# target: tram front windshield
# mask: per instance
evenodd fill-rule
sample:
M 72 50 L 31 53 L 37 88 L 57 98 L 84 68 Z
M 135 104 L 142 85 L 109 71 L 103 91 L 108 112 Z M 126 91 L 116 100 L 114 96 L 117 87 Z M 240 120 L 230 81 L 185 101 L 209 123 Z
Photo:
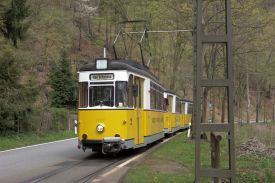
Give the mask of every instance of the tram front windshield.
M 114 87 L 112 86 L 91 86 L 90 89 L 90 107 L 99 106 L 108 106 L 113 107 L 114 105 Z

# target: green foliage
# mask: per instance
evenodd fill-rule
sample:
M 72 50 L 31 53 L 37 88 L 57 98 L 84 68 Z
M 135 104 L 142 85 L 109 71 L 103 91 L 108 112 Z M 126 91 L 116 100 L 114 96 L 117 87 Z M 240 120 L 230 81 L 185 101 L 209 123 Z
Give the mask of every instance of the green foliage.
M 275 166 L 274 161 L 272 158 L 268 157 L 253 155 L 244 155 L 242 156 L 238 156 L 237 159 L 237 165 L 238 169 L 237 174 L 237 178 L 238 182 L 247 183 L 263 183 L 261 182 L 268 183 L 273 183 L 275 180 L 274 174 L 274 170 Z
M 12 130 L 17 129 L 17 131 L 20 131 L 21 125 L 27 122 L 27 117 L 32 111 L 32 103 L 37 95 L 37 91 L 32 81 L 28 81 L 24 86 L 18 82 L 20 77 L 20 71 L 17 65 L 16 57 L 9 51 L 4 51 L 3 54 L 0 54 L 0 131 Z
M 62 9 L 55 6 L 48 6 L 47 1 L 39 2 L 36 0 L 32 3 L 40 5 L 37 7 L 33 5 L 32 7 L 32 11 L 38 11 L 38 13 L 31 16 L 31 21 L 32 23 L 28 30 L 27 35 L 28 39 L 24 42 L 26 46 L 31 49 L 31 53 L 33 57 L 32 61 L 35 66 L 39 65 L 39 67 L 43 66 L 46 67 L 48 63 L 49 65 L 54 63 L 62 57 L 60 53 L 64 48 L 68 50 L 73 47 L 74 33 L 74 26 L 71 19 L 71 14 L 72 15 L 70 11 L 66 11 Z M 46 69 L 47 68 L 41 68 Z
M 27 30 L 29 26 L 29 22 L 26 22 L 26 18 L 28 18 L 30 14 L 30 7 L 26 4 L 27 0 L 12 0 L 10 6 L 5 11 L 3 17 L 3 27 L 1 27 L 1 30 L 5 37 L 11 40 L 12 40 L 14 46 L 17 47 L 18 41 L 18 39 L 22 39 Z
M 75 135 L 73 131 L 63 131 L 61 132 L 57 132 L 37 133 L 23 133 L 17 134 L 19 133 L 14 133 L 10 132 L 10 133 L 5 135 L 1 134 L 0 135 L 0 151 L 15 148 L 26 146 L 30 145 L 43 143 L 70 138 L 75 137 Z
M 59 131 L 68 129 L 68 120 L 69 120 L 68 116 L 69 112 L 67 109 L 61 108 L 50 108 L 51 120 L 52 124 L 51 122 L 50 129 L 48 130 L 55 131 Z
M 6 48 L 11 50 L 9 40 L 15 44 L 25 35 L 25 41 L 20 42 L 20 46 L 15 54 L 17 66 L 26 72 L 18 77 L 19 81 L 32 75 L 40 90 L 36 103 L 40 109 L 48 112 L 49 102 L 51 98 L 53 106 L 60 107 L 73 105 L 68 101 L 72 92 L 68 92 L 68 87 L 61 86 L 65 81 L 57 67 L 63 58 L 60 53 L 63 49 L 68 50 L 67 58 L 71 63 L 73 74 L 78 69 L 79 61 L 100 57 L 104 44 L 108 50 L 108 57 L 113 58 L 111 47 L 118 28 L 117 23 L 126 20 L 148 20 L 149 30 L 161 30 L 192 29 L 193 0 L 172 0 L 168 1 L 162 0 L 141 0 L 137 1 L 127 0 L 103 0 L 99 1 L 89 0 L 85 1 L 73 0 L 60 0 L 56 1 L 38 0 L 0 0 L 0 25 L 1 29 L 0 38 L 0 55 L 4 53 Z M 269 86 L 273 86 L 275 79 L 274 70 L 275 66 L 274 55 L 274 3 L 270 0 L 232 0 L 233 32 L 233 43 L 234 59 L 236 66 L 236 96 L 240 96 L 237 102 L 244 106 L 246 84 L 245 75 L 248 69 L 250 79 L 250 88 L 259 86 L 257 90 L 266 90 Z M 192 59 L 193 49 L 191 33 L 149 34 L 149 41 L 143 43 L 146 48 L 144 52 L 146 61 L 150 60 L 150 70 L 157 76 L 167 89 L 172 89 L 186 98 L 192 98 Z M 128 50 L 126 55 L 122 38 L 117 41 L 118 56 L 140 61 L 140 50 L 134 40 L 140 40 L 140 35 L 132 35 L 134 39 L 125 36 L 125 43 Z M 56 87 L 49 98 L 50 88 L 48 78 L 50 74 L 60 79 L 53 79 L 61 88 Z M 35 129 L 37 125 L 32 120 L 29 114 L 29 123 L 24 123 L 28 129 Z M 142 31 L 144 25 L 137 25 L 132 28 L 127 26 L 127 30 Z M 207 9 L 211 10 L 216 1 L 209 1 Z M 4 43 L 1 37 L 5 34 L 8 41 Z M 208 15 L 214 15 L 215 11 L 210 11 Z M 9 125 L 14 126 L 13 117 Z M 39 115 L 33 117 L 39 122 Z M 223 13 L 216 12 L 221 17 Z M 61 90 L 57 95 L 55 91 Z M 28 81 L 21 84 L 27 85 Z M 206 18 L 204 22 L 210 22 Z M 212 22 L 213 26 L 218 24 Z M 148 50 L 152 52 L 150 56 Z
M 75 100 L 74 93 L 75 89 L 74 78 L 72 74 L 70 63 L 65 53 L 63 53 L 62 58 L 52 69 L 51 73 L 50 74 L 50 82 L 53 90 L 51 94 L 52 106 L 57 107 L 73 107 L 75 104 Z

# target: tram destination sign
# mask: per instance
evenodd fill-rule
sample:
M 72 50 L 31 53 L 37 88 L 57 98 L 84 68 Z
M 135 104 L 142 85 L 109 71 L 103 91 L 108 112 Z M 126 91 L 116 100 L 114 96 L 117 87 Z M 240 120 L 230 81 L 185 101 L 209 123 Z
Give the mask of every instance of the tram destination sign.
M 114 78 L 114 74 L 107 73 L 105 74 L 90 74 L 90 80 L 113 80 Z

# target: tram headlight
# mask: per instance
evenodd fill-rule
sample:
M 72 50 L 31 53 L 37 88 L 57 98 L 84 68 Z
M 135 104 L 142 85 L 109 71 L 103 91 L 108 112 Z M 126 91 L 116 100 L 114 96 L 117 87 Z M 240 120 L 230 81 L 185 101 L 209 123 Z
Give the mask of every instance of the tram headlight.
M 98 124 L 96 128 L 96 129 L 98 133 L 102 133 L 103 132 L 105 127 L 104 126 L 103 124 Z

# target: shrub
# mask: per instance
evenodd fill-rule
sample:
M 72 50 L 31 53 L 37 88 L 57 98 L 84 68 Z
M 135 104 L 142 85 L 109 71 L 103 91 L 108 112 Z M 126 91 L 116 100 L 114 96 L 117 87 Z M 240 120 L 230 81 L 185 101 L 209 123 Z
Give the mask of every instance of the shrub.
M 50 119 L 51 121 L 49 126 L 49 130 L 53 131 L 57 131 L 66 130 L 68 129 L 68 123 L 69 117 L 68 119 L 69 113 L 69 111 L 67 109 L 63 108 L 50 108 L 50 110 L 49 110 L 51 115 Z

